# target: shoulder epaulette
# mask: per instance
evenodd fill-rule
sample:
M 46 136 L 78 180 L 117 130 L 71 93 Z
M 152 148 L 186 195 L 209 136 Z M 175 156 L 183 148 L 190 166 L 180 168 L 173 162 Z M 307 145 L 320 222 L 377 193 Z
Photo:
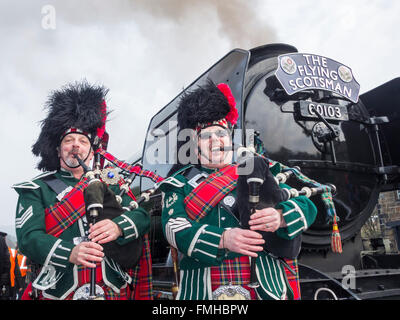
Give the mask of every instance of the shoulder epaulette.
M 175 172 L 170 176 L 166 178 L 162 181 L 158 183 L 157 184 L 158 187 L 162 185 L 163 184 L 169 184 L 175 187 L 181 188 L 182 187 L 186 184 L 176 178 L 175 177 L 180 174 L 181 174 L 192 167 L 194 166 L 192 165 L 188 165 L 184 167 Z
M 41 187 L 36 183 L 34 181 L 53 174 L 57 172 L 58 171 L 48 171 L 50 172 L 45 172 L 38 175 L 29 181 L 24 181 L 26 182 L 19 183 L 12 185 L 12 188 L 15 189 L 37 189 Z
M 195 165 L 189 164 L 191 165 L 188 165 L 178 170 L 171 175 L 171 177 L 175 177 L 175 176 L 183 173 L 194 166 Z
M 164 184 L 169 184 L 175 187 L 182 188 L 185 184 L 174 177 L 172 176 L 169 177 L 156 184 L 157 186 L 158 187 L 159 187 Z

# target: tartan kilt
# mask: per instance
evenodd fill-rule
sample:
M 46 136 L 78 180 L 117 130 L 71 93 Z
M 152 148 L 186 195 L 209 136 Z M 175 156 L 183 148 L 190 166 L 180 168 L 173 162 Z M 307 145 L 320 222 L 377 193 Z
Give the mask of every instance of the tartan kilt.
M 121 289 L 119 294 L 115 292 L 109 287 L 105 285 L 102 279 L 102 274 L 101 263 L 96 263 L 96 284 L 102 287 L 104 291 L 106 300 L 153 300 L 152 271 L 150 248 L 148 235 L 146 234 L 144 238 L 143 252 L 138 264 L 135 268 L 127 270 L 127 272 L 132 278 L 132 284 Z M 90 269 L 82 266 L 78 266 L 78 288 L 87 283 L 90 283 Z M 29 300 L 33 299 L 28 295 L 32 290 L 32 282 L 27 287 L 22 297 L 22 300 Z M 72 300 L 75 291 L 65 298 L 65 300 Z M 43 297 L 40 292 L 38 299 L 41 300 L 50 300 Z
M 296 274 L 294 276 L 284 265 L 284 268 L 288 282 L 293 292 L 294 297 L 292 298 L 295 300 L 301 300 L 301 296 L 299 278 L 298 266 L 297 259 L 291 260 L 285 259 L 285 261 L 289 266 Z
M 100 263 L 96 263 L 96 284 L 100 286 L 104 291 L 104 295 L 106 300 L 128 300 L 130 293 L 129 287 L 121 288 L 119 294 L 115 292 L 109 287 L 105 285 L 102 279 L 102 272 Z M 78 266 L 78 288 L 85 284 L 90 283 L 90 269 L 82 266 Z M 75 291 L 68 296 L 65 300 L 72 300 Z
M 121 289 L 119 294 L 114 292 L 111 288 L 105 285 L 102 279 L 101 263 L 96 263 L 96 284 L 100 286 L 104 291 L 104 296 L 106 300 L 128 300 L 131 295 L 131 291 L 128 285 L 127 287 Z M 85 284 L 90 283 L 90 269 L 86 267 L 78 266 L 78 284 L 77 289 L 81 287 L 81 286 Z M 32 283 L 30 283 L 26 289 L 22 297 L 22 300 L 31 300 L 29 294 L 32 290 Z M 73 290 L 64 300 L 72 300 L 75 293 Z M 43 297 L 42 293 L 40 292 L 37 300 L 52 300 L 47 298 Z
M 212 291 L 216 290 L 219 287 L 225 285 L 239 285 L 243 287 L 250 292 L 252 300 L 256 300 L 256 295 L 255 290 L 247 286 L 250 282 L 250 261 L 248 256 L 241 256 L 233 259 L 224 260 L 222 264 L 218 266 L 212 266 L 210 271 L 211 275 L 211 285 Z
M 115 292 L 103 282 L 102 277 L 101 263 L 96 263 L 96 284 L 100 286 L 104 291 L 106 300 L 152 300 L 153 296 L 152 277 L 150 249 L 148 235 L 144 235 L 144 240 L 143 253 L 138 264 L 135 268 L 127 270 L 127 272 L 132 278 L 132 284 L 120 289 L 120 293 L 119 294 Z M 78 266 L 78 288 L 87 283 L 90 283 L 90 269 L 82 266 Z M 32 290 L 32 283 L 30 283 L 26 289 L 22 297 L 22 300 L 31 300 L 29 294 Z M 72 300 L 75 291 L 65 298 L 65 300 Z M 51 300 L 46 298 L 40 293 L 38 299 L 41 300 Z
M 131 299 L 138 300 L 153 300 L 152 269 L 151 255 L 149 237 L 147 233 L 143 238 L 144 240 L 143 251 L 140 259 L 138 264 L 135 268 L 127 270 L 127 273 L 133 278 L 132 285 L 133 291 Z

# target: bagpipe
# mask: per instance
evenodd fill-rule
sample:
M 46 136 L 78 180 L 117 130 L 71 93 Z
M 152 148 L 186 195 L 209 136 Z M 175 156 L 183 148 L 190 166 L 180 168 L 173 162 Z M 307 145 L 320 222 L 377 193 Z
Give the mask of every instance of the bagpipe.
M 286 189 L 280 188 L 279 184 L 284 183 L 290 178 L 295 176 L 295 172 L 300 173 L 300 168 L 296 167 L 292 168 L 286 168 L 275 176 L 270 172 L 270 160 L 258 154 L 254 153 L 249 154 L 250 150 L 246 149 L 247 157 L 239 159 L 237 190 L 238 194 L 237 201 L 241 225 L 244 228 L 249 229 L 249 223 L 250 215 L 257 210 L 270 207 L 274 207 L 280 202 L 287 201 L 292 198 L 300 196 L 305 196 L 308 198 L 315 195 L 319 195 L 328 191 L 335 193 L 336 189 L 334 185 L 330 184 L 321 185 L 317 187 L 312 187 L 304 186 L 300 191 L 294 188 Z M 299 255 L 301 239 L 299 242 L 300 235 L 291 240 L 286 240 L 275 235 L 275 233 L 260 231 L 265 241 L 264 249 L 269 252 L 278 257 L 293 259 Z M 245 168 L 252 168 L 250 171 Z M 239 152 L 243 152 L 242 148 Z
M 101 172 L 99 168 L 99 163 L 100 153 L 95 153 L 95 168 L 91 171 L 77 155 L 75 157 L 84 170 L 85 176 L 88 180 L 88 185 L 84 191 L 84 195 L 87 219 L 93 224 L 99 221 L 107 219 L 111 220 L 121 215 L 126 211 L 130 211 L 138 208 L 141 203 L 148 201 L 151 194 L 155 192 L 155 189 L 151 189 L 143 193 L 137 201 L 129 187 L 137 175 L 145 175 L 146 171 L 142 170 L 141 166 L 130 166 L 130 175 L 126 180 L 120 179 L 116 171 L 108 170 Z M 127 269 L 135 267 L 139 261 L 142 251 L 143 239 L 140 237 L 122 245 L 117 243 L 116 240 L 103 244 L 105 256 L 112 258 L 115 261 L 122 267 Z M 107 184 L 110 180 L 116 181 L 120 180 L 120 192 L 117 196 Z M 132 199 L 127 207 L 122 207 L 122 196 L 127 193 Z M 112 157 L 109 153 L 104 153 L 106 154 Z
M 305 196 L 308 198 L 315 195 L 330 194 L 336 194 L 336 187 L 331 184 L 322 185 L 302 175 L 298 167 L 290 168 L 269 159 L 253 150 L 242 147 L 238 149 L 238 170 L 237 193 L 237 205 L 239 213 L 241 227 L 245 229 L 250 229 L 249 224 L 250 216 L 258 210 L 265 208 L 275 207 L 278 203 L 289 200 L 294 197 Z M 276 232 L 256 231 L 260 233 L 265 241 L 263 248 L 266 253 L 282 261 L 285 259 L 296 259 L 301 249 L 301 233 L 289 240 L 278 236 Z M 340 237 L 337 226 L 335 210 L 334 213 L 334 230 L 332 238 L 332 250 L 335 252 L 342 252 Z M 297 177 L 304 183 L 309 184 L 300 190 L 293 188 L 280 188 L 280 184 L 285 182 L 292 177 Z M 251 257 L 251 278 L 249 286 L 254 288 L 258 287 L 258 283 L 255 272 L 255 259 Z M 275 177 L 270 170 L 271 164 L 280 166 L 281 170 Z
M 86 216 L 89 222 L 93 224 L 99 221 L 107 219 L 111 220 L 123 214 L 129 208 L 123 208 L 121 205 L 122 195 L 126 192 L 123 188 L 117 198 L 117 196 L 109 187 L 106 183 L 100 180 L 100 174 L 98 169 L 90 170 L 78 156 L 75 156 L 82 167 L 88 180 L 88 185 L 84 190 L 84 195 L 86 211 Z M 143 240 L 140 236 L 126 244 L 121 245 L 113 241 L 103 244 L 104 254 L 115 261 L 121 266 L 126 269 L 135 267 L 139 260 L 142 252 Z
M 77 160 L 84 171 L 84 176 L 87 180 L 87 187 L 83 190 L 87 220 L 93 224 L 102 220 L 108 219 L 112 220 L 127 211 L 131 211 L 137 209 L 141 203 L 149 201 L 150 195 L 154 193 L 156 188 L 148 190 L 141 195 L 139 199 L 136 199 L 129 187 L 137 175 L 152 178 L 157 182 L 163 179 L 150 172 L 142 169 L 140 165 L 133 166 L 118 160 L 110 154 L 99 147 L 95 153 L 95 159 L 93 169 L 90 169 L 78 155 L 73 155 Z M 115 240 L 102 244 L 105 256 L 109 257 L 120 265 L 125 270 L 136 267 L 140 260 L 144 241 L 142 237 L 138 236 L 137 238 L 132 240 L 125 244 L 119 244 Z M 98 289 L 96 285 L 96 268 L 90 268 L 89 300 L 98 300 L 103 299 L 103 295 L 98 293 Z M 118 167 L 130 173 L 127 179 L 122 179 L 115 167 L 107 167 L 101 170 L 100 159 L 101 155 Z M 125 194 L 129 195 L 131 199 L 128 206 L 122 206 L 122 198 Z M 115 184 L 119 184 L 120 191 L 117 195 L 110 189 L 109 184 Z

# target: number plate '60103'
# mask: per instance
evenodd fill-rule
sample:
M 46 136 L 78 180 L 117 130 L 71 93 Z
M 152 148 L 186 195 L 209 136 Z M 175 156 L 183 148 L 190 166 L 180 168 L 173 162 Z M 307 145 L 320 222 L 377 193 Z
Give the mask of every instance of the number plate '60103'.
M 329 104 L 319 103 L 304 101 L 300 101 L 300 110 L 301 116 L 308 118 L 318 118 L 317 114 L 316 114 L 315 110 L 317 110 L 319 114 L 326 119 L 346 121 L 349 120 L 347 109 L 345 106 L 335 105 Z

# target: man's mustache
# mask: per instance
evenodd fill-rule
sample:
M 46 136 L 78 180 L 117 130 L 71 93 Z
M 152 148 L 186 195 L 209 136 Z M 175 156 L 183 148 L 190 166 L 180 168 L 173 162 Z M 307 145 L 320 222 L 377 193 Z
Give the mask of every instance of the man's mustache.
M 77 156 L 79 156 L 81 159 L 82 155 L 80 152 L 79 148 L 74 148 L 67 154 L 74 157 L 75 158 Z
M 225 151 L 223 152 L 229 151 L 233 151 L 234 149 L 234 147 L 232 146 L 223 146 L 219 147 L 220 151 Z M 215 147 L 211 147 L 212 150 L 214 148 L 217 147 L 219 146 L 213 146 Z

